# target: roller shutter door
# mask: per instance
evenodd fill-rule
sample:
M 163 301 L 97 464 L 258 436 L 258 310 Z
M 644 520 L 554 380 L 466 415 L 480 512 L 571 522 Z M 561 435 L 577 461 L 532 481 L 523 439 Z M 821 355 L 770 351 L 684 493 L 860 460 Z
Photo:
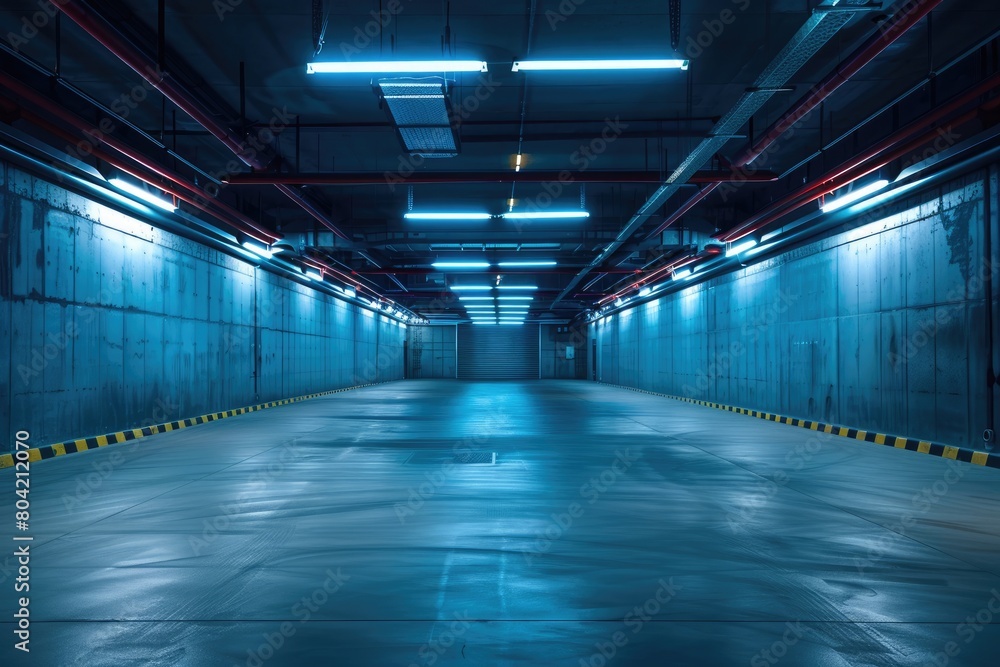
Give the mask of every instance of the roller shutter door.
M 458 378 L 470 380 L 539 379 L 539 330 L 537 324 L 527 324 L 520 326 L 487 326 L 464 324 L 458 326 Z

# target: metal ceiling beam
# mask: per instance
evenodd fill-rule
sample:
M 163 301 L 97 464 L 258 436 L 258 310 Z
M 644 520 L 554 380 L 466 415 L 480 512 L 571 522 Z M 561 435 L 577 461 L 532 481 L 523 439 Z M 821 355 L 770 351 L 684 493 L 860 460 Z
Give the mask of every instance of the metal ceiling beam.
M 837 67 L 794 104 L 753 142 L 751 147 L 744 151 L 731 162 L 734 167 L 742 168 L 764 153 L 775 141 L 831 95 L 842 85 L 873 60 L 937 6 L 942 0 L 917 0 L 911 11 L 902 11 L 913 3 L 905 0 L 894 8 L 891 18 L 885 21 L 878 32 L 869 37 L 864 43 L 837 65 Z M 698 192 L 665 219 L 647 238 L 656 236 L 674 223 L 717 188 L 719 184 L 713 184 Z
M 257 169 L 266 169 L 271 165 L 265 162 L 257 152 L 249 148 L 231 129 L 227 128 L 185 88 L 161 70 L 154 59 L 139 51 L 116 29 L 93 10 L 78 0 L 62 0 L 53 4 L 70 19 L 148 82 L 168 99 L 214 136 L 246 164 Z M 286 186 L 278 185 L 278 189 L 326 227 L 343 239 L 350 241 L 350 237 L 336 226 L 330 218 L 300 193 Z
M 578 273 L 555 299 L 553 305 L 571 293 L 585 276 L 603 263 L 665 204 L 693 174 L 711 159 L 779 89 L 786 85 L 793 75 L 851 19 L 851 12 L 821 12 L 812 14 L 753 84 L 715 126 L 710 133 L 666 180 L 625 225 L 614 240 L 586 267 Z M 865 0 L 844 0 L 843 5 L 863 5 Z M 835 0 L 824 0 L 824 5 L 831 6 L 837 4 Z

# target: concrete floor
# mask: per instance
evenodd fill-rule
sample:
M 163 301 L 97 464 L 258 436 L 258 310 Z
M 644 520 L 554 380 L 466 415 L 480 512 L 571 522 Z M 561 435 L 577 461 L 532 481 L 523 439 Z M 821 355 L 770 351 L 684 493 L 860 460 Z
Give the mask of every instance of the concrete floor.
M 1000 480 L 998 471 L 849 440 L 587 382 L 470 383 L 408 380 L 282 407 L 104 449 L 32 464 L 31 658 L 12 650 L 13 574 L 0 559 L 1 664 L 114 666 L 127 665 L 673 665 L 993 665 L 1000 650 Z M 496 465 L 452 463 L 455 451 L 490 461 Z M 1 517 L 13 517 L 13 494 L 4 491 Z M 0 481 L 13 488 L 13 473 L 4 469 Z

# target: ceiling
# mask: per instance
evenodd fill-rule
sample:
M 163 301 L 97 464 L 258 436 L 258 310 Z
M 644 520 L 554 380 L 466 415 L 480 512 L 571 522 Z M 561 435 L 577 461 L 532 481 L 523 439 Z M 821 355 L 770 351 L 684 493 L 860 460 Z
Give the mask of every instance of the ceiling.
M 884 24 L 893 4 L 839 13 L 844 19 L 818 39 L 818 49 L 787 71 L 787 82 L 763 95 L 749 119 L 713 145 L 694 180 L 685 178 L 628 233 L 621 233 L 659 188 L 713 132 L 815 15 L 816 0 L 603 0 L 445 1 L 176 0 L 166 3 L 161 48 L 156 0 L 66 0 L 121 31 L 135 49 L 163 62 L 167 75 L 235 135 L 256 141 L 267 164 L 258 176 L 281 176 L 320 213 L 311 214 L 272 185 L 228 183 L 252 172 L 221 141 L 155 90 L 72 20 L 45 21 L 37 34 L 18 42 L 19 60 L 7 48 L 3 68 L 62 107 L 95 124 L 107 115 L 76 94 L 121 111 L 115 100 L 132 101 L 113 133 L 148 157 L 204 185 L 206 172 L 222 181 L 218 198 L 301 254 L 430 319 L 461 320 L 466 312 L 451 296 L 453 285 L 534 285 L 531 319 L 569 320 L 642 279 L 643 273 L 705 248 L 715 233 L 729 229 L 995 70 L 998 44 L 992 41 L 923 86 L 926 76 L 998 32 L 1000 8 L 993 0 L 945 0 L 839 88 L 773 147 L 758 177 L 772 179 L 711 193 L 658 235 L 650 233 L 710 180 L 732 178 L 729 162 Z M 456 73 L 445 78 L 460 150 L 456 157 L 425 159 L 407 153 L 377 93 L 376 80 L 398 75 L 308 75 L 305 64 L 312 61 L 438 59 L 484 59 L 488 73 Z M 689 58 L 688 70 L 552 73 L 510 71 L 517 58 Z M 513 210 L 585 208 L 586 220 L 445 222 L 404 220 L 406 211 L 506 211 Z M 23 20 L 40 12 L 34 0 L 7 0 L 0 12 L 0 33 L 25 35 Z M 492 266 L 483 272 L 433 269 L 435 261 L 485 261 Z M 314 56 L 314 4 L 328 17 L 322 50 Z M 555 260 L 554 268 L 497 269 L 497 261 Z M 46 132 L 14 113 L 7 121 L 44 139 Z M 856 126 L 910 89 L 913 93 L 857 130 Z M 670 5 L 678 6 L 677 49 L 672 48 Z

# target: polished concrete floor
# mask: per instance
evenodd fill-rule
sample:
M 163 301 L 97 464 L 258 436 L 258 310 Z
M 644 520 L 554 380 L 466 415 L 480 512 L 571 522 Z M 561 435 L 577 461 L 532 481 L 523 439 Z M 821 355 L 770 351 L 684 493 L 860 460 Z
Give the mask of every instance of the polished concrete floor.
M 0 556 L 0 664 L 88 666 L 433 665 L 994 665 L 1000 652 L 1000 471 L 849 440 L 587 382 L 463 383 L 452 381 L 404 381 L 287 406 L 32 465 L 31 654 L 13 651 L 13 558 Z M 14 493 L 4 490 L 0 516 L 12 526 Z M 0 482 L 13 488 L 13 473 L 4 469 Z

